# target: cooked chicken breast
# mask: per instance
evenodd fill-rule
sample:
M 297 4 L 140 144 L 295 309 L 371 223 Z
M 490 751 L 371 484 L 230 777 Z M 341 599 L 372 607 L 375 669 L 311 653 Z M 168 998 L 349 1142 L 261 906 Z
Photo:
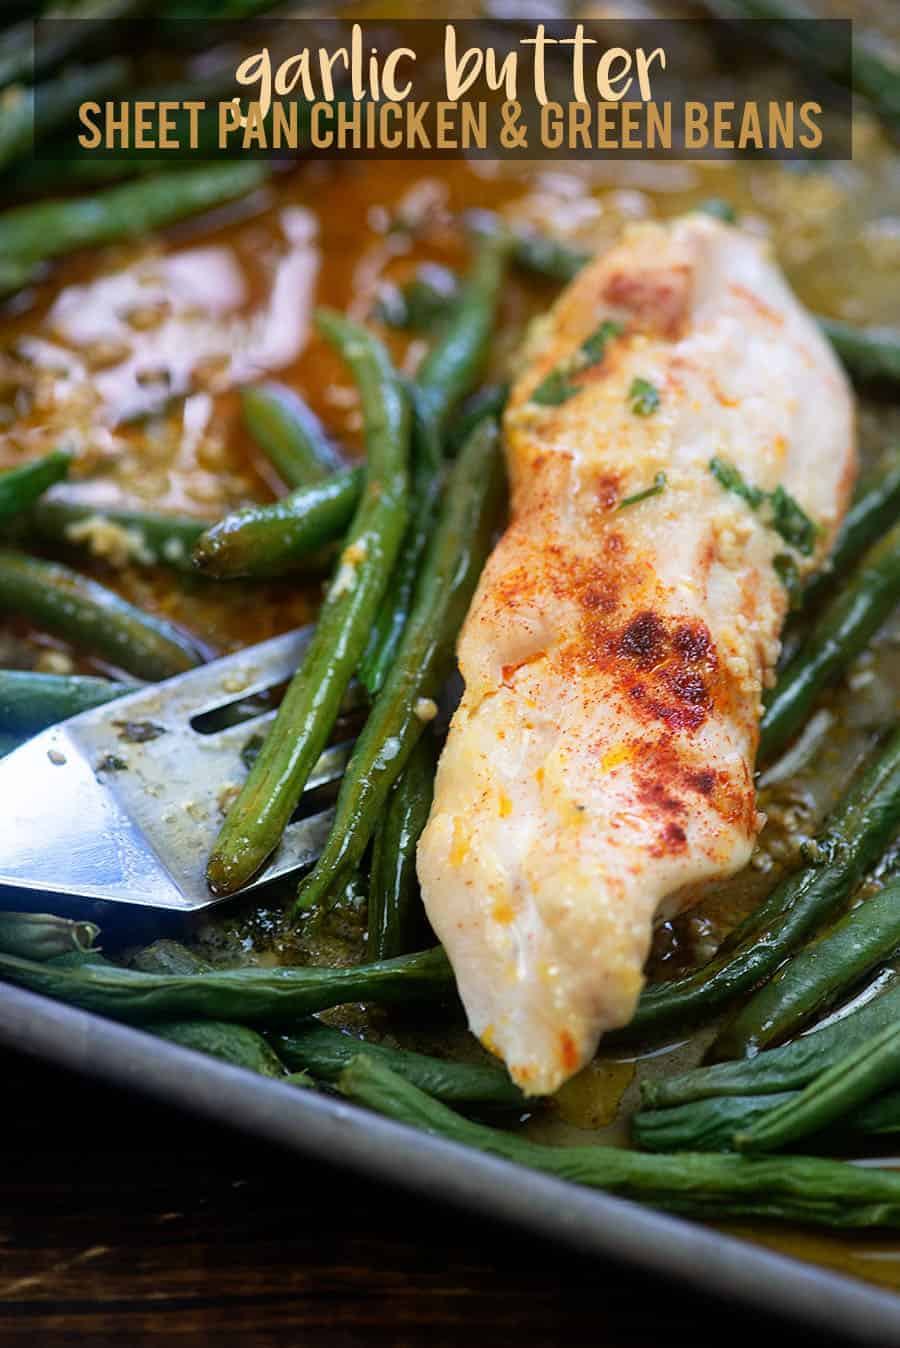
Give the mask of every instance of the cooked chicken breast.
M 846 504 L 856 467 L 851 390 L 830 349 L 759 241 L 709 218 L 693 214 L 670 224 L 633 227 L 615 249 L 584 269 L 530 336 L 505 419 L 505 442 L 512 488 L 511 523 L 487 564 L 460 639 L 459 660 L 466 687 L 440 763 L 432 812 L 419 846 L 418 865 L 427 913 L 452 962 L 472 1029 L 529 1094 L 550 1093 L 591 1058 L 603 1031 L 626 1024 L 635 1010 L 654 922 L 698 900 L 702 881 L 731 874 L 746 865 L 762 820 L 756 809 L 753 772 L 763 689 L 771 683 L 788 599 L 784 581 L 821 561 Z

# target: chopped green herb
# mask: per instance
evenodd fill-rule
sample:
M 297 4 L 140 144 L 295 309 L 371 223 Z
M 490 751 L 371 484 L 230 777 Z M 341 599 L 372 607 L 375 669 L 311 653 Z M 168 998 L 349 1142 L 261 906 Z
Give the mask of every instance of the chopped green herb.
M 746 482 L 737 468 L 729 462 L 718 457 L 714 457 L 709 464 L 710 471 L 723 488 L 737 495 L 746 501 L 753 510 L 757 510 L 765 499 L 765 493 L 758 488 L 752 486 Z
M 791 610 L 799 607 L 802 585 L 798 567 L 793 557 L 786 553 L 780 553 L 773 558 L 773 566 L 789 597 Z
M 651 486 L 622 500 L 617 508 L 621 509 L 638 503 L 661 493 L 666 485 L 667 480 L 665 472 L 658 472 L 655 476 Z
M 399 329 L 422 330 L 437 322 L 447 319 L 459 301 L 460 285 L 458 277 L 448 269 L 435 263 L 423 263 L 412 278 L 404 287 L 389 286 L 384 291 L 375 307 L 375 317 L 388 325 Z
M 787 491 L 780 485 L 769 493 L 747 483 L 735 466 L 715 456 L 709 463 L 709 469 L 722 487 L 741 497 L 755 511 L 765 506 L 765 522 L 787 543 L 806 557 L 812 553 L 819 528 Z
M 645 417 L 651 415 L 657 411 L 661 401 L 659 391 L 652 383 L 641 377 L 634 377 L 628 392 L 628 398 L 632 412 L 636 415 Z
M 580 360 L 578 366 L 579 370 L 598 363 L 603 359 L 608 342 L 613 338 L 621 334 L 624 326 L 619 322 L 607 320 L 602 323 L 581 345 L 579 349 Z
M 771 527 L 789 544 L 805 556 L 812 554 L 819 528 L 780 484 L 768 498 L 768 509 L 771 513 Z
M 553 406 L 561 404 L 573 396 L 578 390 L 577 386 L 571 383 L 567 372 L 560 368 L 553 370 L 544 378 L 531 395 L 531 402 L 544 406 Z
M 542 380 L 531 394 L 530 401 L 543 406 L 554 406 L 565 402 L 579 391 L 579 385 L 571 382 L 573 376 L 601 362 L 609 341 L 623 332 L 623 325 L 614 321 L 606 320 L 584 340 L 571 357 L 561 363 Z

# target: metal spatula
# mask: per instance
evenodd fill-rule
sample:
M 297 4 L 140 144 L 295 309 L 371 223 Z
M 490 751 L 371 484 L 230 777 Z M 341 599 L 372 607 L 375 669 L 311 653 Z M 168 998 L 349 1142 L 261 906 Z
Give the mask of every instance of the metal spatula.
M 296 671 L 311 636 L 311 627 L 280 636 L 77 716 L 40 734 L 0 761 L 0 799 L 3 824 L 0 833 L 0 885 L 26 890 L 120 901 L 190 912 L 217 902 L 206 887 L 205 866 L 230 796 L 246 775 L 240 751 L 276 715 L 272 709 L 212 733 L 202 733 L 203 721 L 214 711 L 277 686 Z M 268 866 L 242 893 L 280 876 L 311 866 L 324 845 L 334 812 L 315 804 L 315 790 L 341 777 L 352 747 L 349 742 L 326 749 L 311 775 L 303 802 Z

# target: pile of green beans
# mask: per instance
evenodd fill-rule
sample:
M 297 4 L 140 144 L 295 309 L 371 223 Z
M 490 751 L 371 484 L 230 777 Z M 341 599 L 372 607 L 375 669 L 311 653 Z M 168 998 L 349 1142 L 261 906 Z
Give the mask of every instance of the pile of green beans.
M 649 1155 L 608 1146 L 546 1146 L 461 1117 L 373 1058 L 360 1055 L 343 1071 L 338 1084 L 348 1097 L 404 1124 L 562 1179 L 708 1221 L 730 1218 L 778 1219 L 839 1228 L 894 1226 L 900 1224 L 900 1175 L 884 1170 L 807 1157 L 760 1159 L 692 1153 Z
M 305 1069 L 315 1078 L 329 1083 L 337 1082 L 345 1068 L 360 1056 L 382 1063 L 405 1080 L 445 1103 L 485 1107 L 522 1108 L 525 1100 L 518 1088 L 512 1083 L 504 1069 L 494 1064 L 475 1064 L 456 1062 L 367 1042 L 312 1020 L 296 1029 L 273 1038 L 273 1045 L 280 1059 L 293 1069 Z
M 629 1036 L 654 1033 L 691 1022 L 728 1004 L 772 975 L 787 956 L 833 915 L 894 836 L 900 819 L 900 730 L 895 730 L 858 772 L 815 840 L 814 858 L 780 883 L 769 897 L 738 927 L 722 950 L 706 965 L 683 977 L 644 990 L 635 1015 L 625 1032 Z
M 247 194 L 265 183 L 270 173 L 267 163 L 247 161 L 217 164 L 165 174 L 111 188 L 97 195 L 43 202 L 18 207 L 0 214 L 0 295 L 13 292 L 37 278 L 44 262 L 82 247 L 95 246 L 138 237 Z
M 344 693 L 359 662 L 374 615 L 386 589 L 408 520 L 408 464 L 410 416 L 408 396 L 383 346 L 372 334 L 340 315 L 320 311 L 317 322 L 326 336 L 334 342 L 352 369 L 360 389 L 368 449 L 363 494 L 347 536 L 340 563 L 321 608 L 313 641 L 281 704 L 279 711 L 239 796 L 229 812 L 208 863 L 207 878 L 213 893 L 228 894 L 241 887 L 258 871 L 277 844 L 334 725 Z
M 59 564 L 37 560 L 15 552 L 0 550 L 0 606 L 108 660 L 111 664 L 148 681 L 162 680 L 192 668 L 203 661 L 203 652 L 182 631 L 164 620 L 145 614 L 103 586 Z
M 476 429 L 452 467 L 436 525 L 430 537 L 412 601 L 410 614 L 387 679 L 357 742 L 343 779 L 334 821 L 326 846 L 313 872 L 302 883 L 297 905 L 301 908 L 319 903 L 359 864 L 390 791 L 424 729 L 423 709 L 438 696 L 452 660 L 455 642 L 488 551 L 502 493 L 503 473 L 495 424 L 486 422 Z
M 900 979 L 895 979 L 881 993 L 845 1015 L 782 1046 L 770 1049 L 753 1058 L 698 1067 L 671 1077 L 645 1081 L 641 1087 L 642 1105 L 648 1109 L 663 1109 L 725 1096 L 765 1095 L 798 1090 L 810 1082 L 826 1063 L 846 1055 L 886 1026 L 896 1023 L 900 1015 Z
M 421 562 L 431 533 L 440 497 L 444 439 L 452 411 L 473 386 L 486 360 L 511 253 L 511 239 L 500 229 L 479 240 L 474 260 L 458 301 L 441 334 L 418 370 L 414 390 L 414 436 L 409 528 L 398 563 L 370 635 L 359 671 L 360 680 L 374 697 L 381 690 L 393 664 L 410 609 Z
M 71 455 L 63 451 L 57 451 L 0 474 L 0 523 L 25 511 L 51 486 L 66 477 L 71 461 Z
M 642 1110 L 631 1118 L 631 1137 L 636 1145 L 647 1151 L 736 1151 L 736 1135 L 747 1131 L 776 1109 L 799 1099 L 800 1091 L 759 1095 L 714 1097 L 658 1110 Z M 823 1126 L 824 1136 L 816 1139 L 817 1146 L 826 1141 L 836 1148 L 869 1136 L 890 1136 L 900 1131 L 900 1090 L 892 1090 L 844 1113 L 830 1126 Z
M 824 1129 L 840 1120 L 887 1088 L 896 1086 L 900 1080 L 900 1026 L 892 1025 L 882 1029 L 855 1049 L 822 1071 L 795 1096 L 778 1104 L 763 1116 L 735 1133 L 734 1144 L 738 1151 L 755 1152 L 777 1150 Z
M 711 1050 L 714 1057 L 722 1059 L 751 1056 L 797 1032 L 900 948 L 900 882 L 894 882 L 847 914 L 831 931 L 799 952 L 761 988 L 718 1035 Z

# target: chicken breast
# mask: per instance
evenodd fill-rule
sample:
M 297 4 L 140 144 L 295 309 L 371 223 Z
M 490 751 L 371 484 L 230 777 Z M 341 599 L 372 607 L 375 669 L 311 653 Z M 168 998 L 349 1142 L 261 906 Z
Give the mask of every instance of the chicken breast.
M 667 225 L 635 226 L 613 250 L 584 269 L 531 334 L 504 423 L 512 492 L 511 522 L 486 567 L 460 639 L 459 660 L 466 688 L 440 762 L 431 817 L 419 845 L 418 866 L 428 916 L 453 965 L 472 1029 L 528 1094 L 550 1093 L 591 1058 L 604 1031 L 628 1023 L 636 1005 L 655 921 L 697 901 L 702 881 L 729 875 L 747 864 L 760 825 L 752 782 L 762 693 L 771 682 L 788 601 L 785 581 L 820 562 L 845 507 L 856 468 L 851 391 L 834 355 L 758 240 L 709 218 L 692 214 Z

